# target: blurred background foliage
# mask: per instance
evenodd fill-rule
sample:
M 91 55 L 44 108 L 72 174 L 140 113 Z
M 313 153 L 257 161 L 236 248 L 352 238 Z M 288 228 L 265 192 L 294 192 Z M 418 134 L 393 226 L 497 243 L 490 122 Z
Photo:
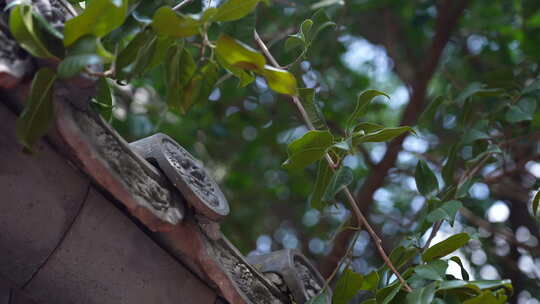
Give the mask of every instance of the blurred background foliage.
M 538 219 L 531 214 L 530 199 L 540 184 L 540 118 L 538 73 L 540 60 L 540 2 L 536 0 L 448 1 L 332 0 L 310 1 L 275 0 L 268 5 L 259 5 L 254 15 L 210 29 L 208 34 L 224 32 L 256 48 L 252 32 L 255 27 L 278 61 L 284 65 L 292 62 L 297 54 L 286 52 L 284 45 L 287 36 L 298 32 L 300 23 L 322 7 L 338 27 L 325 29 L 313 43 L 305 59 L 294 68 L 305 86 L 317 89 L 317 98 L 333 132 L 342 135 L 345 120 L 354 107 L 358 94 L 368 88 L 387 92 L 391 100 L 380 98 L 371 104 L 365 120 L 388 126 L 413 125 L 418 133 L 397 140 L 393 144 L 365 144 L 360 155 L 347 157 L 344 164 L 353 169 L 356 179 L 351 188 L 358 193 L 363 210 L 377 229 L 387 249 L 394 248 L 417 224 L 415 219 L 425 202 L 417 192 L 413 170 L 419 158 L 427 161 L 442 182 L 441 168 L 452 146 L 459 143 L 455 173 L 463 172 L 470 160 L 496 146 L 502 153 L 491 154 L 479 169 L 463 203 L 467 209 L 460 212 L 453 228 L 445 223 L 435 240 L 439 240 L 457 232 L 465 231 L 477 237 L 461 250 L 460 254 L 473 278 L 482 279 L 511 278 L 516 292 L 511 303 L 540 303 L 540 232 Z M 129 142 L 159 132 L 169 134 L 204 162 L 222 187 L 231 205 L 232 212 L 223 224 L 225 234 L 246 254 L 264 253 L 282 248 L 298 248 L 322 266 L 332 254 L 332 239 L 349 214 L 340 202 L 320 212 L 309 207 L 308 197 L 313 188 L 316 172 L 314 165 L 300 173 L 290 173 L 280 167 L 286 156 L 286 144 L 306 132 L 289 99 L 270 90 L 262 77 L 243 89 L 234 78 L 221 78 L 207 102 L 195 105 L 186 116 L 168 109 L 165 100 L 164 64 L 126 86 L 117 86 L 112 123 Z M 382 264 L 366 232 L 362 232 L 354 245 L 352 266 L 358 273 L 367 273 Z M 418 117 L 437 96 L 441 96 L 441 104 L 417 126 Z M 193 1 L 183 12 L 199 12 L 202 6 L 216 6 L 220 1 Z M 459 267 L 448 270 L 461 278 Z M 174 4 L 161 0 L 153 5 Z

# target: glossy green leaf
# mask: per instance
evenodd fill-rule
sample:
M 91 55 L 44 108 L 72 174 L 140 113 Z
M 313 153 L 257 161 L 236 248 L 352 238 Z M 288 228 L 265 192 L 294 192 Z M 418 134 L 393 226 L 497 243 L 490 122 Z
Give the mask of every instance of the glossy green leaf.
M 415 267 L 415 273 L 420 277 L 425 279 L 432 280 L 440 281 L 444 280 L 444 276 L 448 267 L 448 262 L 441 260 L 435 260 L 425 264 Z
M 466 233 L 459 233 L 454 235 L 453 235 L 443 241 L 440 242 L 427 249 L 422 256 L 423 260 L 427 262 L 431 261 L 435 259 L 443 257 L 453 252 L 467 244 L 471 237 Z
M 146 70 L 149 70 L 161 64 L 164 64 L 169 48 L 175 43 L 174 39 L 168 37 L 158 36 L 155 42 L 155 46 L 151 55 L 151 57 L 146 67 Z
M 265 65 L 262 74 L 265 78 L 270 88 L 276 92 L 293 96 L 297 95 L 297 83 L 296 79 L 293 74 L 285 70 L 272 67 L 273 66 Z
M 341 275 L 335 287 L 332 302 L 334 304 L 347 304 L 360 290 L 360 288 L 364 279 L 362 275 L 355 272 L 348 268 L 341 274 Z
M 324 155 L 326 151 L 333 143 L 333 135 L 328 131 L 308 131 L 306 134 L 289 144 L 288 149 L 288 153 L 289 157 L 283 164 L 284 167 L 290 170 L 299 170 L 314 162 L 321 159 Z
M 457 153 L 459 149 L 460 145 L 456 144 L 454 144 L 450 149 L 446 162 L 443 167 L 442 172 L 442 176 L 444 181 L 446 185 L 451 185 L 454 181 L 455 170 L 456 162 L 458 155 Z
M 373 291 L 377 289 L 380 280 L 379 275 L 377 271 L 373 271 L 368 274 L 364 276 L 364 279 L 360 287 L 360 290 Z
M 261 0 L 228 0 L 220 6 L 219 6 L 216 12 L 211 19 L 213 21 L 232 21 L 240 19 L 252 12 Z
M 328 127 L 323 114 L 315 99 L 315 90 L 312 88 L 301 88 L 297 91 L 308 116 L 314 127 L 319 130 L 324 130 L 328 129 Z
M 398 269 L 405 265 L 407 263 L 417 255 L 418 251 L 418 249 L 414 248 L 406 248 L 402 246 L 398 246 L 391 252 L 389 257 L 393 265 Z M 388 268 L 385 264 L 382 268 Z
M 463 280 L 468 281 L 469 279 L 469 275 L 464 266 L 461 260 L 458 256 L 454 256 L 450 258 L 450 260 L 456 263 L 460 266 L 462 278 Z
M 523 95 L 528 94 L 534 92 L 538 90 L 540 90 L 540 79 L 536 79 L 530 84 L 522 90 L 522 93 Z M 540 14 L 539 15 L 540 17 Z
M 84 11 L 80 15 L 66 21 L 64 31 L 64 45 L 69 46 L 79 39 L 81 37 L 89 34 L 99 38 L 104 36 L 122 25 L 127 16 L 128 2 L 127 0 L 92 0 L 91 2 L 87 2 L 87 5 Z
M 79 39 L 67 49 L 67 57 L 58 65 L 58 76 L 61 78 L 69 78 L 78 74 L 90 65 L 96 65 L 104 63 L 102 57 L 97 54 L 97 38 L 87 34 Z
M 384 129 L 384 126 L 374 123 L 367 122 L 363 122 L 356 125 L 355 124 L 353 131 L 357 132 L 360 131 L 364 131 L 365 134 L 372 133 L 374 133 L 383 129 Z
M 476 181 L 475 179 L 468 179 L 460 185 L 455 195 L 456 198 L 459 199 L 467 196 L 469 190 Z
M 296 48 L 305 46 L 305 42 L 300 36 L 296 35 L 292 35 L 288 37 L 285 42 L 285 50 L 288 51 L 292 50 Z
M 245 71 L 241 68 L 233 66 L 229 64 L 223 59 L 218 55 L 219 56 L 216 56 L 220 65 L 231 73 L 238 78 L 239 82 L 239 87 L 244 87 L 248 85 L 254 81 L 255 77 L 251 74 L 250 73 Z
M 511 123 L 515 123 L 523 121 L 529 121 L 533 119 L 533 115 L 535 111 L 537 106 L 537 102 L 535 99 L 526 97 L 528 98 L 522 98 L 516 105 L 512 105 L 506 113 L 505 117 L 507 121 Z
M 437 287 L 437 282 L 433 282 L 433 283 L 423 287 L 415 289 L 410 293 L 406 295 L 406 303 L 409 304 L 432 304 L 435 296 L 435 292 Z
M 453 226 L 456 214 L 458 210 L 462 207 L 462 202 L 455 200 L 454 200 L 443 203 L 443 205 L 432 211 L 427 215 L 427 220 L 433 223 L 438 221 L 445 220 L 449 222 L 451 226 Z
M 174 11 L 171 7 L 163 6 L 156 11 L 151 26 L 154 31 L 160 35 L 176 38 L 180 38 L 187 37 L 199 34 L 199 30 L 201 25 L 199 21 L 188 16 L 185 16 Z
M 464 301 L 463 304 L 502 304 L 507 303 L 507 299 L 508 297 L 503 293 L 498 292 L 493 292 L 489 290 L 486 290 L 479 295 L 471 299 Z
M 420 193 L 425 196 L 431 196 L 435 194 L 439 191 L 439 186 L 438 181 L 434 173 L 429 167 L 425 161 L 419 160 L 416 167 L 415 174 L 415 180 L 417 188 Z
M 34 23 L 34 28 L 36 35 L 47 49 L 48 52 L 52 54 L 58 58 L 63 58 L 65 55 L 65 49 L 63 43 L 64 35 L 54 27 L 39 13 L 35 11 L 32 11 L 32 15 Z
M 386 304 L 391 303 L 391 302 L 395 297 L 397 295 L 401 288 L 401 284 L 398 283 L 400 282 L 396 282 L 388 286 L 377 291 L 376 296 L 376 303 L 379 304 Z
M 339 192 L 345 187 L 352 183 L 354 176 L 353 171 L 348 167 L 343 166 L 336 171 L 333 176 L 327 187 L 325 192 L 323 196 L 323 201 L 329 201 L 333 200 L 335 196 Z
M 66 58 L 59 64 L 58 69 L 58 74 L 60 78 L 69 78 L 74 76 L 81 72 L 84 68 L 90 65 L 94 65 L 103 63 L 101 57 L 95 54 L 85 54 L 81 55 L 70 56 Z
M 312 25 L 308 33 L 307 31 L 305 34 L 307 41 L 311 44 L 323 30 L 331 27 L 335 27 L 336 23 L 330 20 L 324 9 L 320 9 L 315 12 L 311 18 L 313 22 L 313 27 Z
M 423 128 L 428 128 L 431 124 L 439 107 L 445 100 L 442 96 L 438 96 L 440 97 L 435 98 L 426 108 L 423 113 L 419 116 L 418 121 L 418 125 Z
M 36 30 L 32 14 L 32 7 L 29 5 L 17 5 L 11 10 L 9 20 L 9 28 L 13 36 L 22 47 L 31 54 L 36 57 L 46 58 L 55 57 L 49 51 L 45 45 L 42 38 Z
M 191 79 L 191 74 L 187 79 L 181 80 L 181 75 L 186 72 L 181 72 L 181 68 L 185 69 L 187 65 L 183 65 L 182 59 L 183 45 L 175 45 L 170 48 L 168 52 L 166 61 L 167 63 L 165 66 L 165 76 L 167 84 L 167 91 L 166 96 L 167 104 L 169 108 L 176 109 L 180 110 L 180 103 L 184 85 Z M 190 66 L 189 70 L 192 70 L 192 74 L 195 67 L 191 68 Z
M 460 103 L 468 99 L 473 96 L 477 95 L 482 96 L 493 96 L 502 94 L 504 91 L 500 89 L 494 88 L 489 89 L 483 84 L 478 83 L 474 82 L 476 83 L 472 83 L 463 90 L 456 98 L 456 102 Z
M 535 216 L 537 215 L 540 204 L 540 189 L 539 189 L 534 196 L 533 200 L 532 201 L 532 208 L 533 216 Z
M 184 87 L 180 105 L 180 110 L 182 114 L 186 114 L 189 109 L 196 103 L 206 101 L 213 90 L 214 86 L 218 79 L 219 75 L 217 67 L 215 63 L 210 62 L 205 65 L 193 76 L 188 84 Z
M 309 201 L 311 208 L 314 208 L 320 211 L 325 207 L 323 199 L 323 196 L 331 180 L 333 175 L 333 171 L 325 160 L 320 160 L 318 164 L 317 176 L 316 179 L 313 192 L 309 195 Z
M 145 45 L 149 44 L 152 39 L 155 39 L 155 33 L 150 30 L 143 30 L 136 35 L 122 51 L 118 54 L 116 63 L 117 77 L 120 79 L 130 79 L 138 57 L 142 57 L 139 54 Z
M 229 65 L 244 69 L 258 71 L 262 71 L 266 63 L 264 56 L 250 47 L 226 35 L 221 35 L 217 41 L 215 50 L 218 56 Z
M 384 96 L 390 98 L 386 93 L 375 90 L 366 90 L 359 95 L 355 109 L 352 113 L 348 118 L 346 124 L 346 130 L 351 131 L 357 120 L 361 118 L 367 111 L 367 107 L 374 98 L 378 96 Z
M 482 290 L 488 290 L 486 289 L 494 290 L 498 289 L 503 288 L 510 294 L 514 291 L 510 280 L 478 280 L 474 281 L 452 280 L 440 282 L 439 290 L 465 289 L 469 289 L 470 291 L 479 293 Z
M 31 86 L 29 95 L 25 107 L 16 124 L 16 133 L 17 137 L 21 143 L 27 150 L 31 151 L 35 143 L 43 136 L 47 133 L 48 129 L 52 123 L 54 114 L 53 107 L 53 87 L 56 80 L 56 74 L 51 68 L 41 68 L 35 75 Z
M 407 126 L 391 128 L 385 128 L 381 130 L 377 131 L 373 133 L 363 135 L 357 133 L 353 134 L 353 144 L 356 145 L 367 142 L 384 142 L 389 141 L 405 133 L 413 130 L 412 128 Z

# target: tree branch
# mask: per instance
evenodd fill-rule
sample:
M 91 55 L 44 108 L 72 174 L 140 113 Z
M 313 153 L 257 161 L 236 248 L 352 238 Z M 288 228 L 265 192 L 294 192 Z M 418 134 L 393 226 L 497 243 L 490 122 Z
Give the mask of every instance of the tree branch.
M 412 94 L 408 104 L 402 116 L 401 125 L 413 125 L 422 111 L 425 101 L 428 84 L 433 75 L 436 70 L 444 49 L 450 38 L 451 32 L 456 25 L 468 2 L 467 0 L 447 0 L 438 8 L 438 17 L 436 23 L 436 33 L 432 43 L 428 50 L 428 54 L 424 65 L 419 68 L 415 73 L 414 79 L 411 84 Z M 402 144 L 405 136 L 401 136 L 390 143 L 386 152 L 382 160 L 372 169 L 370 174 L 365 181 L 356 197 L 356 201 L 360 204 L 360 210 L 365 214 L 369 212 L 369 208 L 373 201 L 373 195 L 375 191 L 383 185 L 388 172 L 394 165 L 398 155 L 402 148 Z M 347 230 L 338 234 L 334 240 L 334 245 L 332 250 L 328 256 L 321 264 L 321 271 L 326 277 L 335 267 L 336 261 L 340 261 L 353 235 L 354 234 Z

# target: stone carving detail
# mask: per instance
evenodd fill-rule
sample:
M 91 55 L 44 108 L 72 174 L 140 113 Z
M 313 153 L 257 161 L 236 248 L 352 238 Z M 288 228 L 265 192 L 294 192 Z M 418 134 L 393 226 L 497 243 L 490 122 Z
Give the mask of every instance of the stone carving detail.
M 229 212 L 229 205 L 224 195 L 217 184 L 210 176 L 203 167 L 202 163 L 167 135 L 159 133 L 132 143 L 129 145 L 144 158 L 153 163 L 163 171 L 171 183 L 179 190 L 190 205 L 194 207 L 195 211 L 213 220 L 222 220 Z

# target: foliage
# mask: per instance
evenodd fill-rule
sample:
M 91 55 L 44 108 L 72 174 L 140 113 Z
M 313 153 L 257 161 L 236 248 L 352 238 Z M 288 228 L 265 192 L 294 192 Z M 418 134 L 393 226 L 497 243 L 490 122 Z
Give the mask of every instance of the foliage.
M 233 241 L 246 249 L 250 240 L 279 226 L 275 235 L 285 247 L 284 235 L 298 235 L 290 231 L 305 230 L 300 241 L 307 250 L 323 239 L 328 248 L 329 232 L 347 230 L 347 220 L 331 215 L 343 207 L 342 189 L 367 184 L 386 162 L 376 158 L 382 149 L 393 153 L 389 141 L 407 139 L 396 155 L 380 194 L 372 205 L 369 219 L 379 227 L 387 247 L 395 247 L 389 258 L 407 284 L 399 281 L 387 263 L 382 262 L 365 244 L 367 236 L 360 232 L 340 265 L 333 298 L 334 303 L 505 303 L 513 295 L 513 287 L 508 280 L 478 280 L 487 265 L 523 284 L 513 297 L 534 284 L 534 272 L 506 267 L 500 257 L 516 260 L 538 255 L 538 226 L 534 219 L 539 210 L 540 190 L 529 203 L 497 183 L 507 179 L 525 193 L 539 188 L 527 166 L 538 166 L 538 148 L 529 137 L 537 135 L 540 128 L 538 64 L 539 58 L 540 5 L 532 1 L 496 1 L 488 4 L 472 1 L 442 57 L 441 66 L 434 75 L 423 79 L 422 69 L 433 34 L 440 30 L 436 17 L 453 8 L 432 1 L 395 3 L 384 1 L 326 1 L 290 7 L 280 2 L 259 4 L 259 0 L 226 0 L 213 5 L 197 6 L 197 1 L 177 9 L 168 1 L 92 0 L 60 32 L 49 26 L 37 10 L 23 3 L 11 7 L 9 24 L 12 34 L 32 56 L 60 61 L 56 70 L 42 69 L 36 74 L 26 108 L 17 126 L 18 136 L 28 150 L 45 131 L 52 118 L 52 93 L 55 80 L 76 77 L 81 73 L 99 78 L 94 103 L 111 123 L 130 140 L 158 131 L 166 132 L 192 148 L 215 172 L 226 171 L 227 177 L 219 177 L 233 202 L 233 223 L 226 227 Z M 391 75 L 378 82 L 369 67 L 358 68 L 344 58 L 356 51 L 350 46 L 361 41 L 384 45 L 395 64 Z M 502 201 L 510 201 L 511 213 L 509 228 L 513 233 L 523 226 L 532 236 L 527 242 L 499 230 L 497 225 L 481 219 L 491 206 Z M 418 91 L 417 81 L 424 81 L 429 90 L 427 106 L 420 103 L 410 110 L 394 103 L 392 94 L 366 88 L 379 86 L 389 91 L 399 88 L 412 90 L 409 105 Z M 288 99 L 299 103 L 313 128 L 292 127 Z M 256 20 L 271 53 L 283 65 L 275 64 L 263 48 L 258 52 L 250 43 Z M 298 217 L 304 214 L 328 215 L 317 224 L 302 228 Z M 410 114 L 419 125 L 414 128 L 398 123 L 402 111 L 405 122 Z M 322 304 L 327 297 L 326 291 L 309 302 Z M 407 148 L 409 142 L 421 141 L 426 148 Z M 525 214 L 533 221 L 517 222 L 517 214 Z M 483 196 L 476 193 L 484 185 L 492 191 Z M 444 241 L 435 238 L 439 230 L 446 232 Z M 124 87 L 137 94 L 125 98 Z M 500 255 L 500 247 L 517 246 Z M 461 279 L 449 271 L 457 265 Z M 486 257 L 481 264 L 475 257 L 481 252 Z M 529 295 L 540 296 L 536 289 L 529 288 Z M 288 143 L 286 161 L 284 155 L 284 143 Z M 383 42 L 379 29 L 389 38 Z M 314 256 L 326 251 L 313 249 Z

